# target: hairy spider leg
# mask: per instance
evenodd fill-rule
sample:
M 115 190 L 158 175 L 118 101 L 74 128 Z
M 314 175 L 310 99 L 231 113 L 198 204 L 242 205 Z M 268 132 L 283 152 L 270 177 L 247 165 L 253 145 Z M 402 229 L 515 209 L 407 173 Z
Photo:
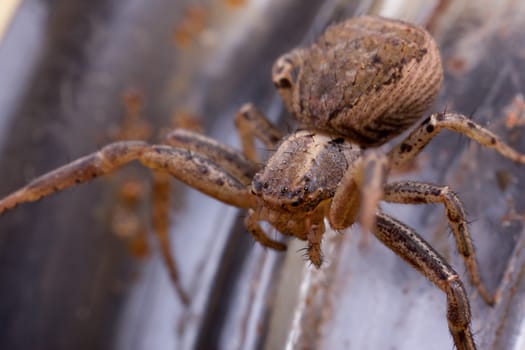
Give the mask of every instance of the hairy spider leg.
M 171 145 L 186 148 L 199 153 L 205 153 L 209 159 L 226 169 L 240 181 L 247 186 L 249 186 L 257 168 L 255 164 L 245 158 L 238 152 L 233 150 L 226 146 L 219 143 L 200 134 L 184 129 L 176 129 L 167 136 Z M 286 250 L 286 245 L 270 238 L 266 234 L 259 225 L 258 220 L 254 210 L 249 210 L 245 219 L 244 223 L 247 230 L 253 237 L 257 241 L 264 246 L 281 251 Z M 247 127 L 249 123 L 245 123 L 241 128 Z M 249 134 L 252 138 L 255 134 Z
M 460 133 L 477 142 L 481 145 L 495 150 L 503 156 L 517 163 L 525 164 L 525 155 L 518 152 L 505 143 L 497 136 L 485 128 L 475 123 L 464 115 L 455 113 L 435 113 L 427 118 L 402 141 L 388 153 L 389 165 L 391 169 L 402 167 L 415 158 L 428 143 L 442 130 L 446 129 Z M 448 192 L 447 194 L 443 193 L 435 197 L 426 200 L 442 202 L 445 206 L 449 223 L 452 227 L 460 254 L 464 257 L 471 279 L 482 297 L 489 304 L 493 304 L 498 297 L 499 289 L 491 296 L 481 282 L 475 257 L 462 206 L 454 193 Z M 414 200 L 409 193 L 403 194 L 405 200 Z M 415 198 L 418 194 L 412 194 Z
M 286 244 L 280 242 L 270 238 L 267 234 L 261 227 L 259 223 L 259 217 L 254 209 L 249 209 L 244 221 L 245 226 L 248 232 L 252 235 L 254 239 L 262 245 L 269 248 L 274 249 L 278 251 L 285 251 L 287 248 Z
M 517 163 L 525 164 L 525 155 L 521 154 L 506 144 L 497 136 L 485 128 L 475 123 L 464 115 L 455 113 L 436 113 L 427 118 L 400 143 L 391 150 L 388 154 L 391 168 L 398 168 L 403 166 L 416 157 L 419 153 L 438 133 L 444 129 L 448 129 L 462 134 L 484 146 L 495 150 L 503 156 Z
M 366 150 L 362 159 L 356 164 L 356 168 L 353 172 L 346 175 L 334 197 L 333 212 L 332 218 L 344 218 L 344 223 L 341 224 L 336 220 L 338 226 L 347 227 L 356 220 L 356 213 L 347 213 L 348 210 L 361 208 L 358 219 L 366 233 L 373 225 L 374 216 L 379 202 L 383 196 L 382 187 L 391 169 L 402 167 L 415 158 L 426 145 L 443 129 L 448 129 L 464 135 L 484 146 L 494 149 L 505 157 L 519 163 L 525 164 L 525 155 L 519 153 L 506 144 L 495 134 L 473 122 L 464 115 L 455 113 L 435 113 L 425 120 L 400 143 L 385 155 L 381 150 L 373 149 Z M 477 284 L 480 293 L 488 304 L 493 304 L 497 295 L 489 296 L 482 284 Z M 360 204 L 356 204 L 351 201 L 344 201 L 358 188 L 361 192 Z M 469 268 L 473 281 L 478 280 L 475 264 L 468 262 Z M 357 188 L 352 183 L 357 181 Z
M 447 316 L 449 328 L 458 350 L 476 350 L 471 329 L 471 314 L 469 302 L 463 284 L 454 270 L 439 253 L 435 251 L 432 247 L 411 228 L 399 221 L 383 213 L 378 213 L 376 220 L 376 228 L 373 232 L 376 237 L 399 256 L 428 278 L 433 283 L 447 295 Z
M 388 173 L 388 159 L 383 151 L 376 149 L 367 149 L 362 156 L 362 161 L 359 165 L 360 177 L 361 204 L 358 219 L 362 229 L 362 238 L 360 244 L 362 246 L 366 246 L 369 237 L 368 233 L 372 230 L 375 225 L 375 216 L 378 209 L 379 202 L 383 196 L 383 189 Z
M 204 155 L 210 161 L 216 164 L 218 167 L 223 169 L 238 181 L 245 185 L 251 184 L 252 179 L 259 167 L 256 163 L 248 159 L 240 152 L 200 133 L 185 129 L 175 129 L 166 136 L 166 143 L 173 147 L 178 148 L 185 149 L 192 153 Z
M 267 149 L 274 150 L 277 146 L 284 136 L 284 134 L 274 126 L 265 115 L 255 108 L 254 104 L 248 103 L 241 107 L 235 118 L 235 122 L 241 142 L 242 149 L 245 156 L 249 159 L 255 162 L 260 162 L 259 156 L 256 150 L 255 140 L 258 139 L 262 142 Z
M 159 243 L 161 255 L 167 268 L 170 279 L 178 292 L 180 298 L 184 305 L 190 304 L 190 298 L 183 288 L 180 281 L 177 261 L 172 251 L 172 243 L 169 232 L 171 220 L 170 210 L 171 206 L 171 175 L 165 172 L 152 170 L 151 218 L 153 233 L 156 237 Z M 170 144 L 169 140 L 165 139 L 163 144 L 175 146 Z
M 95 178 L 109 173 L 132 161 L 137 160 L 148 168 L 167 172 L 188 185 L 224 203 L 243 208 L 254 207 L 254 198 L 246 186 L 246 178 L 239 179 L 234 175 L 239 169 L 246 167 L 244 174 L 253 174 L 257 168 L 240 153 L 225 146 L 221 148 L 225 160 L 218 164 L 213 160 L 215 155 L 212 151 L 208 156 L 205 146 L 218 143 L 201 135 L 192 147 L 185 148 L 162 145 L 150 145 L 144 142 L 136 141 L 122 141 L 109 144 L 97 152 L 85 156 L 37 178 L 24 187 L 0 200 L 0 214 L 22 203 L 36 201 L 55 192 L 89 181 Z M 178 282 L 175 287 L 182 301 L 189 299 Z M 176 270 L 171 272 L 177 277 Z
M 199 133 L 184 129 L 175 129 L 166 135 L 163 143 L 173 147 L 185 149 L 198 154 L 205 154 L 207 159 L 212 161 L 227 171 L 245 185 L 249 184 L 256 168 L 255 165 L 248 161 L 236 151 L 222 144 Z M 180 285 L 176 260 L 172 252 L 169 231 L 169 222 L 170 180 L 170 174 L 159 171 L 153 171 L 153 196 L 152 200 L 153 210 L 153 225 L 154 231 L 160 243 L 161 252 L 169 273 L 171 279 L 176 286 Z M 186 305 L 189 300 L 182 300 Z
M 359 159 L 347 170 L 336 191 L 331 203 L 330 210 L 328 215 L 330 224 L 333 228 L 338 230 L 347 228 L 357 221 L 359 221 L 363 230 L 364 237 L 361 243 L 366 244 L 366 233 L 372 230 L 375 225 L 375 216 L 378 208 L 378 204 L 383 195 L 383 187 L 386 180 L 388 168 L 388 161 L 385 154 L 381 150 L 373 149 L 367 149 Z
M 260 157 L 256 149 L 256 139 L 260 140 L 267 150 L 275 150 L 279 142 L 283 139 L 284 135 L 268 118 L 251 103 L 247 103 L 242 106 L 235 117 L 235 124 L 240 138 L 243 154 L 249 159 L 255 162 L 260 162 Z M 287 248 L 286 244 L 270 238 L 266 232 L 261 227 L 259 223 L 259 214 L 251 208 L 247 213 L 244 223 L 247 230 L 253 237 L 258 242 L 264 246 L 279 251 L 285 251 Z
M 159 171 L 153 171 L 152 188 L 152 223 L 153 231 L 159 243 L 161 254 L 168 271 L 170 278 L 176 289 L 182 302 L 187 306 L 190 301 L 188 294 L 184 291 L 179 278 L 179 274 L 176 260 L 172 252 L 171 245 L 171 241 L 169 233 L 170 219 L 170 196 L 171 188 L 169 174 Z
M 487 304 L 493 305 L 497 299 L 498 291 L 492 296 L 485 288 L 481 280 L 477 261 L 463 206 L 457 195 L 450 190 L 448 186 L 438 186 L 430 184 L 410 181 L 386 184 L 384 191 L 384 200 L 388 202 L 408 204 L 421 204 L 440 203 L 444 205 L 448 222 L 454 236 L 459 254 L 463 257 L 473 285 L 475 286 L 480 294 Z

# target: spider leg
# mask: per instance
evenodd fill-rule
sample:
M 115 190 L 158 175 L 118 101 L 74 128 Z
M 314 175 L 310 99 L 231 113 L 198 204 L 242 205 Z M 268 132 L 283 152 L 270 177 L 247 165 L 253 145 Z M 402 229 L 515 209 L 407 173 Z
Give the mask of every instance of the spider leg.
M 322 239 L 325 232 L 324 224 L 321 222 L 318 224 L 310 226 L 309 231 L 307 235 L 307 240 L 308 244 L 307 249 L 307 255 L 309 259 L 314 265 L 314 266 L 318 268 L 322 265 L 323 259 L 323 255 L 321 247 Z
M 378 208 L 378 204 L 383 195 L 383 190 L 387 175 L 388 167 L 388 161 L 385 154 L 380 151 L 374 150 L 375 151 L 367 150 L 363 157 L 362 181 L 361 186 L 361 206 L 359 220 L 364 233 L 369 232 L 372 230 L 375 224 L 375 216 Z
M 388 158 L 391 162 L 392 168 L 398 168 L 406 164 L 414 158 L 431 140 L 435 136 L 443 129 L 448 129 L 464 135 L 484 146 L 494 149 L 503 156 L 519 163 L 525 164 L 525 155 L 521 154 L 503 142 L 501 139 L 491 132 L 475 123 L 465 116 L 460 114 L 450 113 L 436 113 L 427 118 L 400 143 L 391 150 L 388 154 Z
M 344 176 L 339 185 L 334 195 L 330 209 L 329 220 L 332 227 L 336 229 L 343 229 L 349 227 L 358 219 L 361 224 L 364 232 L 368 232 L 372 230 L 379 201 L 383 198 L 383 189 L 388 170 L 388 162 L 386 156 L 381 150 L 369 149 L 363 155 Z
M 449 264 L 425 241 L 413 230 L 404 224 L 383 213 L 378 213 L 376 219 L 376 228 L 374 232 L 376 237 L 399 256 L 427 277 L 433 283 L 447 295 L 447 316 L 449 328 L 454 340 L 455 345 L 458 350 L 476 350 L 471 329 L 471 315 L 469 302 L 463 285 L 457 274 Z
M 195 153 L 204 155 L 209 160 L 213 162 L 236 178 L 239 181 L 246 185 L 251 184 L 252 179 L 259 167 L 256 163 L 248 159 L 238 151 L 213 139 L 199 133 L 185 129 L 175 129 L 166 136 L 165 143 L 174 147 L 188 150 Z
M 0 213 L 12 208 L 21 203 L 35 201 L 43 197 L 75 185 L 89 181 L 99 176 L 104 175 L 132 161 L 137 160 L 147 167 L 167 172 L 188 185 L 212 197 L 227 204 L 243 208 L 253 207 L 253 197 L 243 182 L 239 180 L 203 154 L 193 153 L 191 150 L 160 145 L 151 145 L 138 141 L 123 141 L 113 143 L 106 146 L 99 151 L 78 159 L 70 163 L 37 178 L 21 189 L 0 200 Z
M 250 209 L 244 221 L 245 226 L 248 231 L 254 238 L 258 242 L 262 245 L 266 247 L 274 249 L 280 251 L 285 251 L 287 248 L 286 244 L 280 242 L 272 239 L 268 237 L 268 236 L 259 225 L 259 217 L 254 210 Z
M 436 186 L 431 184 L 408 181 L 392 183 L 385 186 L 383 199 L 388 202 L 412 204 L 440 203 L 444 205 L 448 222 L 452 230 L 459 253 L 463 257 L 473 285 L 475 286 L 480 294 L 487 304 L 492 305 L 496 302 L 498 292 L 492 296 L 486 289 L 481 281 L 479 270 L 465 214 L 463 207 L 457 195 L 446 186 Z
M 147 167 L 166 172 L 198 190 L 228 204 L 244 208 L 253 207 L 253 197 L 246 186 L 244 178 L 238 179 L 228 171 L 229 167 L 237 169 L 246 166 L 245 173 L 255 173 L 255 168 L 249 166 L 248 162 L 236 164 L 235 156 L 243 158 L 240 154 L 233 151 L 222 154 L 230 160 L 224 169 L 218 164 L 208 158 L 206 153 L 195 153 L 190 149 L 148 144 L 140 141 L 122 141 L 107 145 L 99 151 L 81 158 L 37 178 L 24 187 L 0 200 L 0 213 L 12 208 L 19 204 L 34 201 L 58 191 L 89 181 L 99 176 L 104 175 L 132 161 L 137 160 Z M 178 282 L 176 266 L 173 258 L 169 252 L 168 236 L 166 230 L 168 224 L 160 223 L 157 227 L 164 258 L 167 262 L 168 268 L 182 301 L 187 303 L 188 297 L 183 291 Z M 209 158 L 214 158 L 212 153 Z
M 169 174 L 154 170 L 152 184 L 152 222 L 153 232 L 158 240 L 162 257 L 166 266 L 171 280 L 182 302 L 187 306 L 190 301 L 190 297 L 183 288 L 180 282 L 178 269 L 175 257 L 172 252 L 170 234 L 169 236 L 170 216 L 170 194 L 171 188 Z
M 256 165 L 245 158 L 238 152 L 233 149 L 199 133 L 184 129 L 175 129 L 166 135 L 164 143 L 171 146 L 187 150 L 202 155 L 232 175 L 245 185 L 248 185 L 257 168 Z M 170 181 L 169 174 L 164 172 L 154 171 L 153 182 L 153 197 L 152 201 L 153 221 L 154 232 L 159 240 L 162 254 L 173 282 L 178 290 L 179 286 L 176 261 L 172 253 L 169 235 L 169 205 Z
M 255 147 L 255 139 L 257 138 L 269 149 L 274 149 L 280 140 L 284 137 L 283 133 L 276 128 L 267 118 L 264 114 L 257 110 L 253 104 L 249 103 L 242 106 L 235 118 L 235 124 L 237 128 L 241 142 L 243 152 L 246 157 L 252 161 L 259 162 L 260 160 Z
M 162 257 L 168 270 L 169 276 L 178 293 L 181 300 L 186 306 L 190 303 L 190 298 L 183 288 L 180 282 L 178 269 L 176 260 L 171 248 L 172 247 L 169 232 L 170 222 L 171 186 L 169 174 L 161 171 L 153 171 L 152 182 L 152 203 L 151 214 L 153 232 L 159 243 Z M 170 145 L 169 141 L 165 140 L 165 144 Z

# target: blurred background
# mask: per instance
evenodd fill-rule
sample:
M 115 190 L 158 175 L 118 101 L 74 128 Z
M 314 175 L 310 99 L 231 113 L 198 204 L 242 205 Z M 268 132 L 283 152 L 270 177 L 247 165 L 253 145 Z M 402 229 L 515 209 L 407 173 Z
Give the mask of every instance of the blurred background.
M 0 216 L 0 349 L 321 349 L 449 349 L 454 346 L 446 325 L 444 294 L 372 237 L 366 249 L 359 248 L 361 233 L 357 225 L 340 234 L 329 232 L 323 244 L 327 262 L 320 271 L 310 267 L 299 251 L 305 243 L 291 239 L 287 254 L 265 250 L 253 242 L 242 226 L 244 212 L 227 206 L 173 181 L 171 211 L 172 250 L 180 270 L 182 286 L 193 297 L 189 306 L 184 306 L 173 289 L 151 230 L 151 173 L 133 164 L 109 176 L 22 207 Z M 120 139 L 143 139 L 157 143 L 166 131 L 177 126 L 199 130 L 231 146 L 239 147 L 232 116 L 244 102 L 253 102 L 287 132 L 296 128 L 293 120 L 284 110 L 271 85 L 270 72 L 274 59 L 291 48 L 311 43 L 329 25 L 351 17 L 368 13 L 404 19 L 423 25 L 433 33 L 441 47 L 446 74 L 444 88 L 432 111 L 459 111 L 497 133 L 518 150 L 525 151 L 525 39 L 522 33 L 525 3 L 518 1 L 425 1 L 177 0 L 79 1 L 53 0 L 2 0 L 0 8 L 0 195 L 8 194 L 38 175 Z M 409 169 L 391 176 L 448 185 L 461 196 L 467 212 L 483 279 L 491 290 L 501 289 L 501 301 L 492 308 L 483 303 L 466 278 L 464 264 L 458 256 L 441 206 L 383 206 L 387 211 L 416 229 L 453 264 L 464 280 L 472 301 L 473 326 L 480 349 L 525 349 L 525 239 L 522 234 L 525 211 L 525 166 L 517 165 L 459 135 L 445 131 L 434 140 Z

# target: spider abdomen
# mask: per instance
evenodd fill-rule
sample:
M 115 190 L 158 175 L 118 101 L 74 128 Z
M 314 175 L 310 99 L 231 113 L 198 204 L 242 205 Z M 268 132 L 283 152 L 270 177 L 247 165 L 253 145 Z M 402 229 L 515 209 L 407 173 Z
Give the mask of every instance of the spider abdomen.
M 420 27 L 400 21 L 368 16 L 351 19 L 329 28 L 319 40 L 307 49 L 299 49 L 281 57 L 274 66 L 274 82 L 290 111 L 304 127 L 327 132 L 349 138 L 366 147 L 380 145 L 395 137 L 414 124 L 431 105 L 438 93 L 443 79 L 443 74 L 438 47 L 429 33 Z

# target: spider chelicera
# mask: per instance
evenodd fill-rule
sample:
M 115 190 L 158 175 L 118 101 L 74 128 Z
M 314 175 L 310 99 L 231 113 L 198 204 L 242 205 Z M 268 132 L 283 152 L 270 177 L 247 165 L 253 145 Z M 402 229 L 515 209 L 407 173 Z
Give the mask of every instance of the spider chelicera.
M 282 233 L 307 241 L 307 256 L 316 267 L 322 264 L 321 242 L 325 229 L 325 217 L 333 229 L 344 230 L 358 221 L 388 247 L 432 281 L 447 297 L 447 319 L 456 347 L 461 350 L 476 350 L 471 330 L 470 306 L 463 284 L 455 271 L 438 252 L 408 226 L 377 209 L 378 201 L 410 204 L 443 203 L 460 255 L 464 258 L 471 281 L 486 302 L 493 305 L 497 297 L 487 291 L 481 281 L 464 210 L 456 194 L 447 187 L 412 181 L 388 182 L 388 173 L 409 163 L 443 128 L 456 131 L 516 162 L 525 163 L 525 157 L 502 142 L 497 136 L 458 113 L 436 113 L 425 119 L 399 143 L 386 152 L 379 148 L 417 123 L 438 94 L 443 78 L 443 74 L 439 50 L 431 35 L 420 27 L 400 21 L 365 16 L 351 19 L 331 27 L 310 47 L 297 49 L 280 57 L 273 66 L 273 81 L 287 108 L 298 121 L 301 129 L 286 136 L 250 104 L 243 106 L 235 118 L 244 152 L 237 151 L 201 134 L 183 129 L 174 130 L 166 138 L 164 145 L 152 145 L 138 141 L 122 141 L 109 144 L 97 152 L 79 159 L 38 178 L 19 190 L 0 200 L 0 214 L 21 203 L 34 201 L 58 191 L 108 173 L 136 159 L 148 168 L 164 171 L 190 186 L 227 204 L 248 210 L 245 222 L 247 230 L 263 246 L 285 251 L 286 245 L 268 237 L 259 224 L 264 220 Z M 255 147 L 256 138 L 274 152 L 262 166 Z

